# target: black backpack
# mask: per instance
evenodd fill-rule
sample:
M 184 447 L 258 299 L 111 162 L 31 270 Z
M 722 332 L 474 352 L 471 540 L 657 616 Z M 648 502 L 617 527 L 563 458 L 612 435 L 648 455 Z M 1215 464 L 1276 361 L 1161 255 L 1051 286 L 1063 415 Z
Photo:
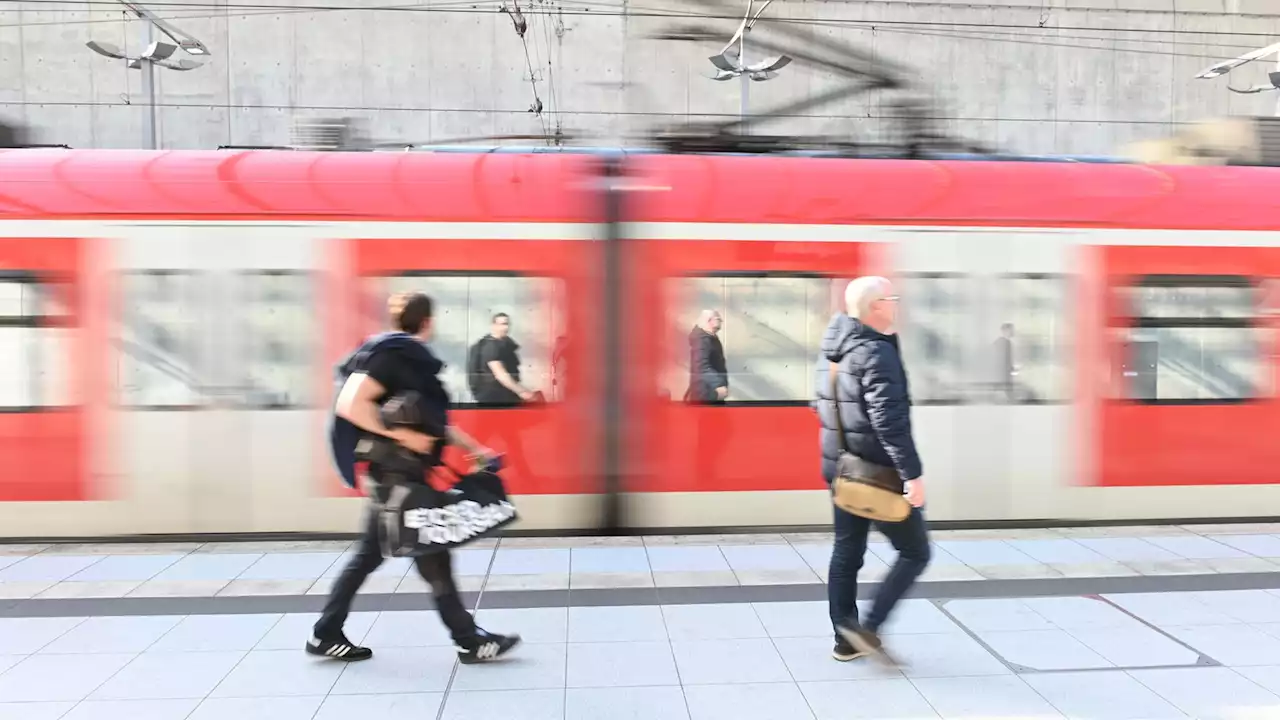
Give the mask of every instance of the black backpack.
M 487 334 L 470 347 L 467 358 L 467 375 L 468 385 L 474 399 L 478 401 L 481 387 L 481 380 L 487 370 L 482 363 L 482 352 L 485 342 L 490 338 Z

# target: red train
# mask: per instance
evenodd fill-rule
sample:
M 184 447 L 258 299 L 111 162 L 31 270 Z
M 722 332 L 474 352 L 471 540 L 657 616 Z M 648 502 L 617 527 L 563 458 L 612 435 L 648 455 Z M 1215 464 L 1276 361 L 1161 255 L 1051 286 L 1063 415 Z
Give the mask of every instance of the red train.
M 334 361 L 379 324 L 388 289 L 420 288 L 441 300 L 436 346 L 459 398 L 458 422 L 510 457 L 508 476 L 529 527 L 567 529 L 614 523 L 642 527 L 804 525 L 828 520 L 810 400 L 817 341 L 849 278 L 870 273 L 893 276 L 902 296 L 904 353 L 915 397 L 914 418 L 934 520 L 1164 519 L 1267 516 L 1280 498 L 1277 482 L 1276 307 L 1272 278 L 1280 277 L 1280 171 L 1261 168 L 1176 168 L 1088 163 L 866 160 L 792 157 L 475 153 L 140 152 L 15 150 L 0 152 L 0 337 L 4 338 L 0 425 L 0 521 L 7 536 L 351 530 L 360 506 L 329 469 L 322 442 Z M 477 409 L 463 383 L 466 351 L 498 311 L 510 313 L 526 378 L 549 402 L 517 409 Z M 703 307 L 722 311 L 732 393 L 723 408 L 685 405 L 686 333 Z M 1016 359 L 1011 378 L 992 361 L 994 344 L 1007 334 Z

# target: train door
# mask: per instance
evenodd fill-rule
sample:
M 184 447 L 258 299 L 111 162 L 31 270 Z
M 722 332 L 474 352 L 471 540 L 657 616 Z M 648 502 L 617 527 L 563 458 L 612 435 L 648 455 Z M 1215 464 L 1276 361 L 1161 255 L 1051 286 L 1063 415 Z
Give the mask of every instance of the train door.
M 296 497 L 304 490 L 314 438 L 309 419 L 315 414 L 318 323 L 314 297 L 315 231 L 304 226 L 226 224 L 134 226 L 126 235 L 119 251 L 112 367 L 127 474 L 143 493 L 165 488 L 174 505 L 168 512 L 176 532 L 243 532 L 308 528 L 296 526 L 306 513 L 296 502 L 272 502 L 273 497 Z
M 503 454 L 509 491 L 520 496 L 521 512 L 527 527 L 583 527 L 599 521 L 596 406 L 600 357 L 598 249 L 589 224 L 533 224 L 517 226 L 434 223 L 391 224 L 369 223 L 351 231 L 359 236 L 341 239 L 343 262 L 350 276 L 345 288 L 356 314 L 337 324 L 338 340 L 331 343 L 332 360 L 370 334 L 388 329 L 387 300 L 390 293 L 418 291 L 429 295 L 437 302 L 431 348 L 446 365 L 442 375 L 455 401 L 453 421 L 485 445 Z M 491 337 L 504 334 L 519 359 L 513 379 L 537 396 L 527 403 L 497 403 L 487 390 L 497 384 L 486 365 L 478 377 L 480 398 L 473 391 L 468 364 L 471 348 L 484 338 L 487 347 L 498 349 L 502 343 Z M 326 473 L 326 495 L 352 495 L 338 488 L 333 472 Z M 464 468 L 463 458 L 450 450 L 445 458 L 453 468 Z
M 816 445 L 818 426 L 812 407 L 818 346 L 848 279 L 858 275 L 866 256 L 854 226 L 841 232 L 846 242 L 833 242 L 792 226 L 716 227 L 674 223 L 654 223 L 637 227 L 628 266 L 631 278 L 629 307 L 641 310 L 627 314 L 628 380 L 632 385 L 631 415 L 628 426 L 632 523 L 643 526 L 718 526 L 821 523 L 829 520 L 829 505 L 821 500 L 822 481 Z M 716 313 L 722 321 L 714 333 L 724 352 L 728 393 L 722 402 L 706 402 L 691 385 L 694 346 L 706 342 L 707 328 L 698 326 L 705 313 Z
M 96 484 L 91 457 L 91 411 L 103 388 L 99 348 L 92 338 L 100 329 L 89 301 L 91 239 L 50 236 L 64 226 L 33 222 L 46 232 L 0 237 L 0 411 L 0 497 L 5 527 L 15 535 L 46 533 L 49 526 L 40 523 L 73 507 L 79 500 L 104 499 L 110 492 Z
M 914 402 L 913 421 L 924 464 L 932 518 L 942 520 L 992 520 L 1052 516 L 1051 497 L 1069 472 L 1070 443 L 1063 441 L 1076 429 L 1072 419 L 1074 276 L 1071 232 L 938 228 L 883 231 L 893 240 L 893 263 L 901 300 L 901 342 Z

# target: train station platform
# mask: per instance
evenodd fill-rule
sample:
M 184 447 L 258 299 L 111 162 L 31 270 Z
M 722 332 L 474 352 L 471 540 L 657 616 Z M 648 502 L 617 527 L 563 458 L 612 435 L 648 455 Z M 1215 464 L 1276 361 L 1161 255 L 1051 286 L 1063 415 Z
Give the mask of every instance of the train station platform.
M 1280 717 L 1280 524 L 935 532 L 935 561 L 885 632 L 886 642 L 906 663 L 894 670 L 864 660 L 832 661 L 823 582 L 832 538 L 821 533 L 599 538 L 511 538 L 479 543 L 457 553 L 459 577 L 482 626 L 521 634 L 526 642 L 508 658 L 490 665 L 461 666 L 408 561 L 387 561 L 370 580 L 347 627 L 349 639 L 374 647 L 372 661 L 347 665 L 306 656 L 301 649 L 350 542 L 0 545 L 0 720 L 326 720 L 397 717 L 497 720 L 925 720 L 1273 720 Z M 885 544 L 873 544 L 864 569 L 863 594 L 871 593 L 893 555 Z

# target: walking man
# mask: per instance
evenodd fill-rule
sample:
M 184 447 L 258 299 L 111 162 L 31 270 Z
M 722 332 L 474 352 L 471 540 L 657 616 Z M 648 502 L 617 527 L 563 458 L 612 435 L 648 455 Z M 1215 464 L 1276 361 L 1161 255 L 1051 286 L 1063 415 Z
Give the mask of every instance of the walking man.
M 868 654 L 886 657 L 879 632 L 894 607 L 928 565 L 931 551 L 923 512 L 925 493 L 921 464 L 912 435 L 909 390 L 895 329 L 897 298 L 889 281 L 881 277 L 862 277 L 850 282 L 845 291 L 846 313 L 835 314 L 823 338 L 817 372 L 817 408 L 821 423 L 822 470 L 827 484 L 833 483 L 842 449 L 868 463 L 895 469 L 905 484 L 905 492 L 912 509 L 905 521 L 894 523 L 875 523 L 899 554 L 897 560 L 885 578 L 865 619 L 860 619 L 857 604 L 857 574 L 863 565 L 872 521 L 834 507 L 835 538 L 829 573 L 829 613 L 835 632 L 834 659 L 845 662 Z M 829 364 L 836 363 L 838 370 L 833 398 Z
M 410 293 L 394 295 L 388 303 L 393 324 L 399 331 L 371 337 L 340 368 L 346 379 L 335 405 L 337 418 L 333 438 L 335 457 L 347 482 L 354 485 L 354 459 L 357 440 L 378 435 L 392 440 L 419 455 L 424 472 L 440 464 L 441 453 L 448 442 L 461 446 L 472 460 L 485 460 L 493 454 L 460 430 L 448 425 L 449 396 L 438 376 L 444 365 L 426 346 L 433 329 L 433 302 L 425 294 Z M 372 650 L 353 644 L 342 631 L 355 595 L 367 577 L 383 563 L 377 511 L 370 507 L 364 533 L 348 565 L 337 580 L 305 650 L 310 654 L 345 661 L 357 661 L 372 658 Z M 496 659 L 518 645 L 520 637 L 494 634 L 478 628 L 462 602 L 453 574 L 450 552 L 441 550 L 414 558 L 416 569 L 431 588 L 435 605 L 454 642 L 461 663 L 476 663 Z M 417 393 L 422 427 L 417 429 L 384 427 L 379 407 L 390 398 L 409 391 Z M 377 484 L 384 475 L 376 463 L 370 463 L 365 482 Z

